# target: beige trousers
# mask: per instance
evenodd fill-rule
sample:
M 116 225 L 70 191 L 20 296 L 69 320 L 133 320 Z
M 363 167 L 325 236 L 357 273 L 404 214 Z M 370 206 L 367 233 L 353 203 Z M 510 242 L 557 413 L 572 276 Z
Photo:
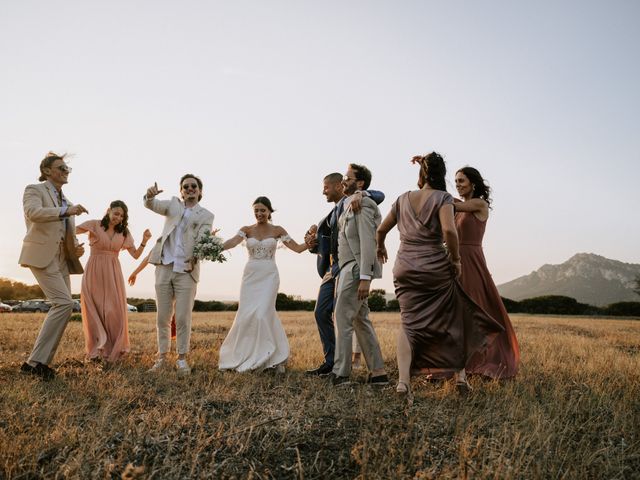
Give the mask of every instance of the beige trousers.
M 384 363 L 377 336 L 369 317 L 369 309 L 367 300 L 357 300 L 357 291 L 360 281 L 359 267 L 355 261 L 344 266 L 341 270 L 338 278 L 337 291 L 337 297 L 335 309 L 336 344 L 333 373 L 342 377 L 347 377 L 351 375 L 352 355 L 352 339 L 355 332 L 369 371 L 384 369 Z
M 155 286 L 157 302 L 157 331 L 158 353 L 162 355 L 169 352 L 171 343 L 170 334 L 170 323 L 175 301 L 176 330 L 176 348 L 179 355 L 188 353 L 190 344 L 192 313 L 197 288 L 197 284 L 189 273 L 178 273 L 173 271 L 173 264 L 168 265 L 156 265 L 155 276 Z
M 47 365 L 51 363 L 71 315 L 73 306 L 73 302 L 71 294 L 70 279 L 63 243 L 61 243 L 58 253 L 49 265 L 44 268 L 29 267 L 33 274 L 38 284 L 52 305 L 46 316 L 28 360 L 29 363 L 38 362 Z

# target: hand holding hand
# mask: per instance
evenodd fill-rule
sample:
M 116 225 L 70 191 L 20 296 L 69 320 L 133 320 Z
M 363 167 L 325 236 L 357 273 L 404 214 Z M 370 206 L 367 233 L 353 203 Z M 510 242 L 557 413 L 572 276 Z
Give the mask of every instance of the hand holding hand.
M 79 215 L 83 213 L 89 213 L 81 204 L 77 204 L 75 205 L 70 206 L 72 207 L 67 208 L 66 213 L 67 216 L 74 216 Z
M 149 199 L 153 198 L 164 190 L 158 189 L 157 182 L 153 182 L 155 184 L 147 189 L 146 197 Z
M 317 225 L 314 224 L 308 229 L 304 237 L 304 240 L 308 247 L 311 248 L 315 247 L 317 245 L 317 241 L 316 237 L 317 233 Z
M 75 254 L 77 258 L 81 257 L 84 253 L 85 251 L 84 246 L 83 248 L 84 243 L 79 243 L 81 244 L 76 245 L 75 250 Z

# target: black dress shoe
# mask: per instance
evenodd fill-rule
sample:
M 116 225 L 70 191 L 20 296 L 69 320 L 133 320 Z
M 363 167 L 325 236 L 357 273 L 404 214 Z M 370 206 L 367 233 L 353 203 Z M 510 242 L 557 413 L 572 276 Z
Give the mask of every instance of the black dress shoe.
M 311 376 L 325 376 L 331 373 L 333 368 L 333 367 L 326 364 L 323 364 L 318 367 L 314 369 L 307 370 L 304 374 Z
M 385 386 L 389 384 L 389 380 L 387 375 L 385 374 L 380 375 L 376 376 L 371 376 L 371 374 L 370 374 L 367 380 L 367 384 L 369 384 L 373 386 Z
M 346 386 L 353 385 L 357 382 L 352 381 L 350 377 L 347 377 L 339 376 L 331 372 L 328 376 L 333 386 Z
M 20 371 L 23 373 L 29 374 L 41 377 L 45 381 L 51 380 L 55 378 L 55 371 L 46 365 L 41 363 L 37 362 L 35 367 L 31 366 L 26 362 L 21 365 Z

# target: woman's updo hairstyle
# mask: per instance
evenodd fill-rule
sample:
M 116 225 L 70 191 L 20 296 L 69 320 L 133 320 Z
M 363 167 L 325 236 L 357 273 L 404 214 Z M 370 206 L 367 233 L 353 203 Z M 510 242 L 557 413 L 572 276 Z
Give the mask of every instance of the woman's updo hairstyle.
M 252 206 L 255 206 L 256 204 L 260 204 L 264 205 L 268 209 L 270 213 L 268 219 L 271 220 L 272 218 L 271 214 L 275 211 L 272 206 L 269 198 L 265 196 L 258 196 L 252 204 Z
M 414 161 L 420 164 L 420 170 L 418 182 L 418 188 L 422 188 L 426 185 L 436 190 L 446 191 L 446 183 L 445 179 L 446 173 L 446 166 L 443 157 L 436 152 L 431 152 L 430 154 L 420 157 L 414 157 Z

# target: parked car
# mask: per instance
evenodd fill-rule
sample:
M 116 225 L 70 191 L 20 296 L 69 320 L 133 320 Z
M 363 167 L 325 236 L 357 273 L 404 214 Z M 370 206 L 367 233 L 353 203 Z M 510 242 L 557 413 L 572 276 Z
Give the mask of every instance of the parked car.
M 129 304 L 127 304 L 127 308 L 129 312 L 136 312 L 138 311 L 137 307 Z
M 34 299 L 30 300 L 27 300 L 13 307 L 13 311 L 24 312 L 48 312 L 51 307 L 51 303 L 45 300 L 41 299 Z
M 0 313 L 7 313 L 12 311 L 12 307 L 10 305 L 3 303 L 0 302 Z

